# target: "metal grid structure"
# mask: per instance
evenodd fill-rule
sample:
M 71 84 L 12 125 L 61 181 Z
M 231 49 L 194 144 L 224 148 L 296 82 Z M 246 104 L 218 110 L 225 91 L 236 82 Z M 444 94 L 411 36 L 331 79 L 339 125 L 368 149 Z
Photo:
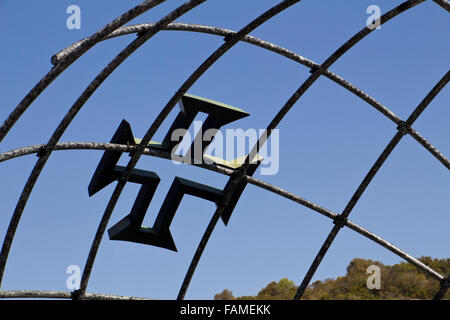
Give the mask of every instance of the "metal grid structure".
M 301 298 L 327 251 L 341 229 L 346 226 L 373 241 L 407 261 L 440 283 L 440 288 L 433 299 L 439 300 L 444 296 L 450 285 L 450 275 L 442 275 L 392 244 L 360 226 L 347 219 L 353 208 L 382 165 L 405 135 L 410 135 L 448 169 L 450 169 L 450 161 L 419 133 L 411 127 L 420 115 L 450 80 L 450 71 L 446 72 L 406 120 L 402 120 L 385 106 L 341 77 L 328 70 L 330 66 L 355 45 L 374 30 L 368 27 L 362 29 L 340 47 L 321 65 L 275 44 L 247 35 L 252 31 L 273 17 L 302 0 L 284 0 L 254 20 L 237 32 L 216 27 L 172 22 L 207 0 L 192 0 L 188 1 L 155 23 L 126 26 L 124 25 L 143 13 L 166 1 L 164 0 L 147 0 L 122 15 L 91 36 L 69 46 L 52 57 L 53 68 L 43 77 L 10 114 L 0 128 L 0 143 L 16 122 L 39 95 L 63 72 L 74 62 L 98 43 L 107 39 L 137 32 L 138 37 L 133 41 L 108 64 L 87 87 L 72 106 L 58 126 L 47 143 L 13 150 L 0 154 L 0 162 L 35 153 L 38 159 L 26 183 L 10 221 L 0 254 L 0 285 L 13 239 L 27 201 L 40 174 L 52 152 L 56 150 L 105 150 L 129 153 L 131 158 L 116 186 L 100 222 L 86 262 L 81 280 L 80 289 L 74 292 L 34 291 L 0 291 L 0 298 L 50 298 L 73 299 L 140 299 L 140 298 L 101 294 L 85 293 L 100 243 L 116 203 L 141 155 L 146 155 L 170 159 L 170 153 L 147 148 L 148 143 L 167 116 L 181 98 L 202 75 L 229 50 L 236 44 L 243 41 L 278 54 L 297 62 L 309 68 L 311 75 L 295 92 L 275 116 L 258 142 L 253 148 L 245 163 L 238 169 L 234 170 L 216 165 L 202 164 L 193 164 L 209 170 L 230 176 L 223 195 L 195 253 L 177 297 L 183 300 L 204 249 L 228 201 L 240 186 L 245 187 L 249 183 L 293 201 L 331 219 L 334 225 L 300 285 L 294 299 Z M 258 146 L 263 145 L 271 133 L 294 105 L 320 76 L 325 76 L 365 101 L 392 121 L 397 125 L 397 132 L 373 165 L 342 212 L 338 214 L 292 193 L 255 178 L 249 172 L 250 163 L 249 158 L 258 152 Z M 176 92 L 151 125 L 139 145 L 133 146 L 121 144 L 93 142 L 74 142 L 60 143 L 59 140 L 78 112 L 109 75 L 134 52 L 157 33 L 164 30 L 174 30 L 204 33 L 224 37 L 224 43 L 200 65 Z M 378 23 L 383 24 L 400 14 L 426 1 L 427 0 L 408 0 L 383 15 Z M 430 0 L 445 10 L 450 13 L 450 2 L 446 0 Z

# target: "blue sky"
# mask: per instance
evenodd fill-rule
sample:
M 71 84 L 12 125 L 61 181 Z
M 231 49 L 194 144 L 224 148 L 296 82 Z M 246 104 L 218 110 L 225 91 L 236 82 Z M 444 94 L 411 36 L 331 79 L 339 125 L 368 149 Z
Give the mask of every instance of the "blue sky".
M 322 76 L 305 94 L 280 124 L 280 170 L 275 176 L 256 176 L 340 213 L 373 163 L 395 133 L 395 124 L 358 98 Z M 299 283 L 332 226 L 330 220 L 290 201 L 249 184 L 240 200 L 227 227 L 219 222 L 190 286 L 186 299 L 209 299 L 226 287 L 236 295 L 252 295 L 271 281 L 287 277 Z M 66 290 L 67 265 L 84 265 L 97 227 L 113 189 L 111 185 L 92 197 L 88 197 L 87 188 L 102 151 L 57 151 L 52 154 L 25 209 L 8 261 L 2 289 Z M 426 1 L 384 25 L 354 47 L 332 66 L 331 70 L 362 89 L 405 119 L 448 69 L 450 46 L 448 13 L 431 1 Z M 350 215 L 351 220 L 372 231 L 415 256 L 448 257 L 450 190 L 449 171 L 410 136 L 405 136 L 379 172 Z M 121 120 L 128 119 L 136 136 L 141 137 L 178 87 L 223 41 L 220 37 L 182 32 L 167 31 L 160 33 L 122 64 L 89 100 L 60 141 L 109 141 Z M 28 1 L 1 0 L 0 5 L 0 22 L 3 44 L 0 53 L 0 117 L 2 122 L 25 95 L 51 68 L 50 57 L 59 50 L 93 33 L 140 1 Z M 87 291 L 140 296 L 162 299 L 174 299 L 200 239 L 214 211 L 214 204 L 186 195 L 171 226 L 178 253 L 144 245 L 103 239 Z M 265 128 L 277 111 L 310 74 L 307 68 L 278 55 L 241 42 L 233 48 L 190 89 L 189 93 L 235 105 L 252 115 L 228 126 L 231 128 Z M 252 35 L 275 43 L 320 63 L 365 25 L 368 5 L 378 4 L 383 13 L 398 5 L 400 1 L 350 0 L 303 0 L 254 31 Z M 130 35 L 100 43 L 71 66 L 32 105 L 0 145 L 0 153 L 24 146 L 47 142 L 59 122 L 78 96 L 103 67 L 136 36 Z M 343 275 L 350 260 L 355 257 L 378 260 L 386 264 L 399 263 L 400 258 L 350 230 L 343 229 L 327 254 L 313 280 Z M 278 1 L 209 1 L 177 20 L 238 30 Z M 137 168 L 158 172 L 162 179 L 144 221 L 145 225 L 151 226 L 174 177 L 179 176 L 221 188 L 226 184 L 226 177 L 202 169 L 173 165 L 170 161 L 143 156 Z M 1 163 L 0 239 L 4 236 L 18 197 L 37 158 L 31 155 Z M 450 89 L 446 87 L 413 126 L 445 155 L 450 156 Z M 117 205 L 108 228 L 128 214 L 138 190 L 138 185 L 128 184 Z M 157 21 L 183 1 L 168 1 L 134 20 L 131 24 Z M 80 30 L 68 30 L 66 8 L 72 4 L 80 5 L 83 23 Z M 161 138 L 165 132 L 164 125 L 154 138 Z M 123 156 L 120 162 L 126 164 L 129 157 Z

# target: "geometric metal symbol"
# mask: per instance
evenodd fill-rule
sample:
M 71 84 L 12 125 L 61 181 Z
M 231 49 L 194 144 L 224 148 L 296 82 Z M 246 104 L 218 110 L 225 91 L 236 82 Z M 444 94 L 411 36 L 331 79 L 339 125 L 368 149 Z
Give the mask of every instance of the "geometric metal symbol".
M 153 228 L 143 227 L 142 223 L 153 196 L 160 181 L 159 177 L 155 172 L 133 169 L 130 174 L 128 181 L 142 184 L 130 214 L 108 230 L 111 240 L 121 240 L 147 244 L 177 251 L 169 229 L 171 222 L 185 193 L 218 203 L 223 198 L 223 191 L 215 188 L 182 178 L 176 177 L 163 203 Z M 250 115 L 242 110 L 222 103 L 189 94 L 185 94 L 179 102 L 180 106 L 180 111 L 161 143 L 151 141 L 147 147 L 172 153 L 177 142 L 171 139 L 173 132 L 178 129 L 187 130 L 199 112 L 207 112 L 208 116 L 202 126 L 202 130 L 195 138 L 187 154 L 192 154 L 192 161 L 198 152 L 190 152 L 195 146 L 201 144 L 201 156 L 213 139 L 213 136 L 208 141 L 204 141 L 201 132 L 205 132 L 210 129 L 216 130 L 211 133 L 215 134 L 223 125 Z M 122 153 L 111 151 L 105 151 L 89 185 L 88 190 L 91 196 L 111 183 L 116 180 L 120 180 L 125 168 L 117 165 Z M 134 137 L 130 124 L 126 120 L 122 120 L 110 143 L 133 145 L 138 145 L 141 140 Z M 246 181 L 241 181 L 232 195 L 224 206 L 222 221 L 227 225 L 234 209 L 247 183 Z M 245 157 L 230 162 L 210 156 L 205 156 L 220 165 L 225 166 L 234 170 L 240 167 Z M 248 174 L 252 175 L 257 168 L 261 159 L 259 156 L 249 167 Z
M 51 60 L 55 66 L 27 95 L 20 103 L 0 128 L 0 142 L 16 122 L 32 103 L 47 87 L 54 80 L 69 66 L 83 54 L 97 43 L 105 39 L 108 34 L 115 36 L 126 30 L 131 30 L 134 26 L 119 27 L 153 6 L 149 1 L 145 1 L 146 5 L 141 5 L 131 16 L 128 12 L 117 19 L 110 25 L 82 41 L 80 45 L 70 47 L 64 50 Z M 285 56 L 310 68 L 314 67 L 314 72 L 319 71 L 320 75 L 331 79 L 360 98 L 367 102 L 394 122 L 398 124 L 400 118 L 367 94 L 337 76 L 328 70 L 331 65 L 357 43 L 371 33 L 365 28 L 355 35 L 334 53 L 330 57 L 324 65 L 320 66 L 300 56 L 275 45 L 261 41 L 255 38 L 246 36 L 253 28 L 247 28 L 238 33 L 213 27 L 209 29 L 218 35 L 225 36 L 226 44 L 232 40 L 249 42 L 278 53 L 284 52 Z M 48 155 L 59 148 L 63 150 L 73 148 L 73 146 L 66 147 L 62 144 L 56 144 L 72 119 L 77 114 L 71 109 L 58 128 L 46 147 L 42 149 L 39 160 L 28 181 L 15 210 L 5 238 L 0 256 L 0 283 L 4 272 L 4 269 L 13 238 L 23 210 L 30 194 Z M 449 276 L 444 277 L 419 261 L 403 252 L 389 243 L 358 226 L 349 222 L 351 228 L 400 256 L 440 282 L 441 290 L 436 296 L 439 300 L 449 287 Z M 450 161 L 413 129 L 409 128 L 408 134 L 415 139 L 447 168 L 450 169 Z M 73 109 L 78 111 L 98 87 L 109 75 L 108 70 L 114 70 L 110 68 L 102 72 L 80 97 Z M 403 12 L 423 2 L 423 0 L 407 0 L 384 15 L 380 20 L 382 24 Z M 135 50 L 137 46 L 130 46 L 111 62 L 115 68 Z M 158 23 L 135 27 L 141 29 L 145 27 L 146 32 L 139 35 L 137 42 L 143 35 L 156 33 L 160 31 L 162 25 Z M 265 189 L 281 195 L 289 199 L 304 202 L 300 198 L 287 192 L 283 195 L 279 188 L 271 187 L 265 182 Z M 205 26 L 198 26 L 183 24 L 187 31 L 204 30 Z M 432 0 L 437 4 L 449 11 L 448 0 Z M 307 206 L 324 215 L 324 209 L 316 206 Z M 29 293 L 30 297 L 40 296 L 44 298 L 45 292 Z M 234 42 L 224 50 L 221 46 L 217 52 L 222 54 L 233 46 Z M 163 29 L 176 28 L 180 29 L 180 25 L 172 24 L 171 26 L 165 25 Z M 258 18 L 249 25 L 252 26 L 259 21 L 266 22 Z M 83 289 L 81 296 L 85 298 L 93 296 L 85 294 Z M 200 76 L 193 78 L 191 85 L 197 81 Z M 3 156 L 16 154 L 13 152 L 2 154 Z M 92 266 L 86 265 L 88 274 Z M 93 247 L 98 246 L 97 241 L 94 241 Z M 1 292 L 7 296 L 12 297 L 9 293 Z M 305 84 L 310 84 L 316 80 L 309 81 Z M 293 1 L 283 1 L 282 4 L 287 3 Z M 327 209 L 327 214 L 333 213 Z M 92 261 L 96 258 L 94 254 Z M 208 69 L 202 66 L 203 70 Z M 305 91 L 309 88 L 305 86 Z
M 142 185 L 130 214 L 125 217 L 110 229 L 108 231 L 111 240 L 120 240 L 146 244 L 177 251 L 174 241 L 169 229 L 174 216 L 185 193 L 217 203 L 223 199 L 223 191 L 212 187 L 178 177 L 176 177 L 164 201 L 152 228 L 142 226 L 145 215 L 155 192 L 160 181 L 159 177 L 155 172 L 133 169 L 128 180 Z M 249 115 L 249 114 L 240 109 L 207 99 L 187 94 L 180 99 L 180 111 L 161 143 L 150 142 L 147 148 L 154 148 L 172 153 L 176 142 L 171 139 L 174 131 L 178 129 L 187 130 L 199 112 L 207 112 L 208 116 L 202 126 L 202 131 L 195 137 L 188 153 L 193 155 L 191 161 L 199 153 L 190 151 L 200 144 L 201 147 L 201 159 L 196 159 L 203 162 L 203 153 L 211 142 L 212 138 L 207 141 L 203 140 L 202 132 L 213 129 L 213 135 L 224 125 Z M 111 151 L 105 151 L 95 172 L 88 188 L 89 194 L 91 196 L 115 180 L 120 180 L 126 168 L 117 165 L 122 153 Z M 122 120 L 110 143 L 136 145 L 140 143 L 140 139 L 134 138 L 130 124 L 126 120 Z M 242 180 L 226 205 L 223 203 L 224 209 L 221 216 L 224 223 L 228 223 L 235 206 L 247 183 Z M 221 159 L 209 157 L 220 164 L 237 169 L 241 164 L 238 159 L 231 163 Z M 256 162 L 250 169 L 252 174 L 256 169 L 259 163 Z
M 109 230 L 110 240 L 122 240 L 152 245 L 176 251 L 176 248 L 169 230 L 170 225 L 184 194 L 188 194 L 212 201 L 217 202 L 221 199 L 223 192 L 221 190 L 184 179 L 176 177 L 164 201 L 153 228 L 141 227 L 142 223 L 149 205 L 160 181 L 159 177 L 155 172 L 133 169 L 129 178 L 130 182 L 142 184 L 130 214 L 123 219 Z M 89 195 L 91 196 L 112 182 L 120 179 L 126 167 L 116 165 L 121 155 L 119 152 L 106 151 L 103 156 L 98 166 L 88 187 Z M 127 122 L 123 121 L 112 138 L 111 143 L 118 143 L 118 141 L 129 140 L 131 131 Z
M 175 146 L 180 141 L 172 141 L 172 135 L 175 130 L 180 129 L 187 130 L 190 126 L 199 112 L 207 113 L 208 116 L 202 125 L 202 130 L 198 133 L 186 154 L 191 156 L 190 163 L 203 163 L 203 159 L 198 157 L 200 156 L 218 164 L 234 170 L 240 167 L 245 157 L 240 158 L 229 161 L 208 155 L 203 155 L 206 149 L 212 141 L 217 131 L 224 125 L 248 116 L 250 115 L 241 109 L 208 99 L 188 94 L 185 94 L 179 102 L 180 108 L 179 113 L 161 142 L 150 141 L 147 147 L 151 149 L 155 149 L 165 151 L 171 154 Z M 141 140 L 133 136 L 132 130 L 130 124 L 123 119 L 110 143 L 125 144 L 136 146 L 140 144 Z M 108 152 L 105 152 L 105 163 L 113 160 L 117 158 L 116 163 L 120 157 L 120 153 Z M 208 140 L 204 141 L 202 133 L 209 131 L 213 133 Z M 258 154 L 256 161 L 261 160 Z M 199 153 L 195 148 L 201 148 Z
M 218 203 L 223 195 L 223 191 L 215 188 L 188 180 L 176 177 L 163 203 L 153 227 L 151 228 L 141 226 L 144 217 L 154 191 L 159 180 L 154 184 L 150 186 L 147 196 L 143 195 L 140 200 L 141 192 L 137 199 L 130 214 L 108 230 L 109 235 L 111 240 L 121 240 L 152 245 L 168 249 L 173 251 L 177 251 L 176 247 L 169 229 L 171 223 L 184 194 L 188 194 Z
M 185 94 L 179 101 L 180 111 L 163 139 L 162 143 L 152 142 L 147 146 L 150 148 L 157 148 L 171 153 L 178 141 L 172 141 L 172 135 L 175 130 L 180 129 L 187 130 L 190 126 L 199 112 L 207 113 L 208 116 L 202 125 L 202 129 L 195 138 L 187 154 L 191 155 L 191 164 L 195 158 L 201 164 L 204 160 L 194 157 L 199 155 L 194 146 L 201 146 L 200 152 L 201 156 L 213 139 L 213 135 L 209 140 L 203 140 L 202 132 L 212 129 L 217 131 L 224 125 L 248 116 L 250 115 L 241 109 L 208 99 L 189 94 Z M 140 143 L 140 139 L 132 142 Z
M 116 170 L 116 165 L 122 154 L 121 152 L 105 151 L 92 178 L 88 188 L 89 196 L 93 195 L 114 181 L 118 179 L 118 170 Z M 119 126 L 110 142 L 115 143 L 130 144 L 132 139 L 133 139 L 130 126 L 124 119 Z M 138 178 L 144 176 L 142 170 L 137 173 L 138 170 L 133 170 L 130 177 Z M 146 183 L 144 178 L 141 182 Z

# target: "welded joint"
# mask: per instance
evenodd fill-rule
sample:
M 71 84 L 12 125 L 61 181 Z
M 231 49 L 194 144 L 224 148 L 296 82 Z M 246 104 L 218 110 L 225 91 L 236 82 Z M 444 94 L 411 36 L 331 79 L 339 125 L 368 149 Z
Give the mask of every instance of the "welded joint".
M 446 276 L 440 283 L 440 287 L 439 290 L 433 299 L 434 300 L 441 300 L 444 296 L 448 290 L 450 286 L 450 276 Z
M 127 147 L 125 152 L 129 154 L 127 155 L 132 158 L 135 153 L 137 149 L 136 146 L 131 145 L 129 141 L 126 141 L 126 145 Z M 136 148 L 133 148 L 134 147 Z
M 334 224 L 340 229 L 344 227 L 347 223 L 348 219 L 347 217 L 340 214 L 341 215 L 337 215 L 333 220 L 333 224 Z
M 120 183 L 125 184 L 128 182 L 130 175 L 130 174 L 125 171 L 118 177 L 117 181 Z
M 450 287 L 450 277 L 448 276 L 444 278 L 441 282 L 440 287 L 441 285 L 441 290 L 444 290 L 446 292 Z
M 148 31 L 149 30 L 141 30 L 143 31 L 139 31 L 136 33 L 136 37 L 139 38 L 145 35 Z
M 411 128 L 409 127 L 405 121 L 401 121 L 399 125 L 397 126 L 397 130 L 403 135 L 405 135 L 409 133 Z
M 326 71 L 328 70 L 324 70 L 320 65 L 317 65 L 311 68 L 310 68 L 309 72 L 312 74 L 313 74 L 317 72 L 320 72 L 318 73 L 322 74 Z
M 76 301 L 80 300 L 81 296 L 81 290 L 79 289 L 77 290 L 73 290 L 75 291 L 70 292 L 71 299 L 74 301 Z
M 231 38 L 236 34 L 234 33 L 230 33 L 223 37 L 224 42 L 227 42 L 231 40 Z
M 36 154 L 36 157 L 41 158 L 46 156 L 47 154 L 47 149 L 45 145 L 41 147 Z
M 224 189 L 224 195 L 220 200 L 216 202 L 219 208 L 220 207 L 225 208 L 228 204 L 230 199 L 234 192 L 237 185 L 238 186 L 244 179 L 245 181 L 247 176 L 246 174 L 246 170 L 243 165 L 242 167 L 238 169 L 231 175 L 230 179 L 231 183 L 227 186 L 229 187 Z

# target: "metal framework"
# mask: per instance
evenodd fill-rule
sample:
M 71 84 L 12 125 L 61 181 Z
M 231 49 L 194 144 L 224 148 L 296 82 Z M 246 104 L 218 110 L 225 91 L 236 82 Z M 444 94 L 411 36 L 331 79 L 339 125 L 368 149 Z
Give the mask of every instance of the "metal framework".
M 108 299 L 125 300 L 141 298 L 86 293 L 90 276 L 101 241 L 117 201 L 123 189 L 130 178 L 130 174 L 143 154 L 167 159 L 171 158 L 169 152 L 147 148 L 149 142 L 163 121 L 181 98 L 198 79 L 234 45 L 243 41 L 286 57 L 309 68 L 311 75 L 294 93 L 271 121 L 262 137 L 253 148 L 244 164 L 235 171 L 215 164 L 192 164 L 230 177 L 224 190 L 223 197 L 205 232 L 189 267 L 177 298 L 183 299 L 208 241 L 229 200 L 234 196 L 239 188 L 244 188 L 249 183 L 293 201 L 331 219 L 334 225 L 299 287 L 294 299 L 300 299 L 337 234 L 345 226 L 375 242 L 404 259 L 440 283 L 440 288 L 433 299 L 442 299 L 450 285 L 450 275 L 442 275 L 392 244 L 360 226 L 347 219 L 363 193 L 387 158 L 405 135 L 411 136 L 450 171 L 450 161 L 419 133 L 412 128 L 413 123 L 450 80 L 450 71 L 446 72 L 406 120 L 402 120 L 385 106 L 352 84 L 328 70 L 332 64 L 372 31 L 369 27 L 363 28 L 339 48 L 321 65 L 298 54 L 276 45 L 248 35 L 255 29 L 276 15 L 302 0 L 283 0 L 237 32 L 216 27 L 172 22 L 207 0 L 190 0 L 168 14 L 156 23 L 123 26 L 143 13 L 166 1 L 164 0 L 148 0 L 128 11 L 91 36 L 77 42 L 56 54 L 51 59 L 54 66 L 22 100 L 0 127 L 0 142 L 38 96 L 63 72 L 75 61 L 101 41 L 135 32 L 139 36 L 115 57 L 86 88 L 66 114 L 47 143 L 15 149 L 0 154 L 0 162 L 35 153 L 39 157 L 26 183 L 12 216 L 0 254 L 0 285 L 13 239 L 28 199 L 38 178 L 52 152 L 56 150 L 106 150 L 130 153 L 131 158 L 120 177 L 100 222 L 85 265 L 79 290 L 75 292 L 31 291 L 0 291 L 0 298 Z M 354 94 L 380 112 L 397 125 L 397 132 L 367 174 L 340 215 L 292 193 L 252 177 L 251 160 L 281 121 L 312 84 L 323 75 Z M 89 98 L 120 64 L 157 33 L 164 30 L 173 30 L 205 33 L 224 37 L 225 42 L 201 64 L 176 92 L 152 124 L 138 145 L 94 142 L 60 142 L 60 138 Z M 384 23 L 427 0 L 408 0 L 380 17 L 380 24 Z M 450 3 L 446 0 L 431 0 L 449 13 Z

